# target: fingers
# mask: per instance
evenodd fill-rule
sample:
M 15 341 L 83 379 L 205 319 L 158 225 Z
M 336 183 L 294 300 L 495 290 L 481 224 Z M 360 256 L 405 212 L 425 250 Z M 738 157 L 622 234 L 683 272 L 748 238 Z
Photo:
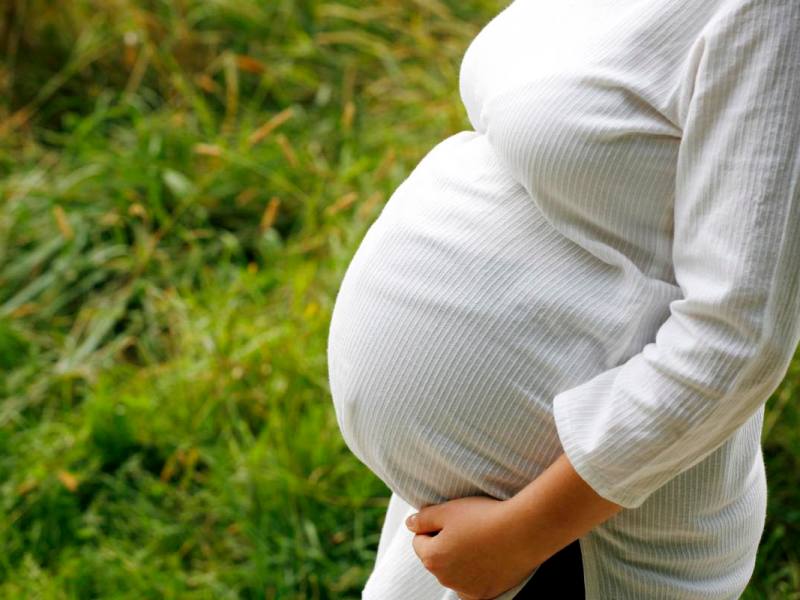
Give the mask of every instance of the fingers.
M 441 542 L 438 536 L 433 536 L 426 534 L 417 534 L 413 536 L 412 545 L 415 553 L 422 563 L 426 570 L 435 576 L 441 585 L 453 589 L 451 579 L 445 578 L 443 570 L 446 570 L 448 560 L 446 554 L 444 554 Z M 475 596 L 456 591 L 460 600 L 487 600 L 484 596 Z
M 429 570 L 434 567 L 434 552 L 432 551 L 432 547 L 436 542 L 436 538 L 423 534 L 415 534 L 412 542 L 412 546 L 416 554 L 426 568 Z
M 437 505 L 428 505 L 420 509 L 419 512 L 409 516 L 406 520 L 406 524 L 407 528 L 417 534 L 428 533 L 434 533 L 439 531 L 443 528 L 443 524 L 441 518 L 442 509 Z

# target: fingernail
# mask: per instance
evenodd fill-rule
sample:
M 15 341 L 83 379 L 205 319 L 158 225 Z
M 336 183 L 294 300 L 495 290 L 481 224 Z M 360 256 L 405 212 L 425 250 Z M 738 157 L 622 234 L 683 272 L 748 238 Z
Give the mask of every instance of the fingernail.
M 411 514 L 406 520 L 406 524 L 409 529 L 411 529 L 415 526 L 417 518 L 416 514 Z

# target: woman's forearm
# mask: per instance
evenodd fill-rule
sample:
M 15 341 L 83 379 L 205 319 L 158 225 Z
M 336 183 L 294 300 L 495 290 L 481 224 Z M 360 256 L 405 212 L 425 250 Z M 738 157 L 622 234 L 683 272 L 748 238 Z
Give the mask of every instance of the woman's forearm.
M 532 542 L 528 546 L 531 564 L 538 565 L 570 543 L 620 511 L 623 507 L 600 496 L 577 474 L 564 453 L 539 476 L 514 496 L 505 501 L 516 530 L 523 538 Z

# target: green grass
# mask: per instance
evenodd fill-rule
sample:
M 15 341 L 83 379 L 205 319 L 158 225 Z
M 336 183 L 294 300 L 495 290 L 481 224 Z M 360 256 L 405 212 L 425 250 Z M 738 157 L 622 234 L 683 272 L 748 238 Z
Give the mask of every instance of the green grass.
M 425 1 L 151 0 L 11 0 L 0 8 L 0 513 L 0 598 L 357 598 L 372 563 L 389 491 L 349 453 L 338 432 L 326 384 L 325 342 L 334 293 L 350 257 L 383 203 L 427 150 L 440 139 L 469 126 L 458 97 L 457 76 L 461 54 L 480 27 L 506 3 L 497 0 Z M 771 403 L 764 443 L 770 478 L 770 516 L 748 598 L 800 598 L 800 413 L 797 388 L 800 372 L 795 365 Z

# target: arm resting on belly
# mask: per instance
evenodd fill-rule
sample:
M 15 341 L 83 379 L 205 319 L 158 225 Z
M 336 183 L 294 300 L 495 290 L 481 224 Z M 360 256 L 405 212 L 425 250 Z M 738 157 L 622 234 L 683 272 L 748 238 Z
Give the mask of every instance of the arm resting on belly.
M 675 276 L 684 296 L 670 303 L 670 315 L 656 332 L 655 339 L 629 360 L 553 397 L 554 417 L 562 445 L 575 469 L 599 494 L 628 508 L 637 508 L 661 486 L 711 455 L 753 418 L 782 382 L 800 340 L 800 152 L 800 35 L 800 2 L 734 2 L 737 13 L 720 17 L 702 37 L 683 108 L 685 115 L 676 168 L 672 253 Z
M 500 500 L 485 496 L 470 496 L 424 507 L 406 520 L 407 527 L 414 532 L 413 547 L 423 564 L 444 586 L 457 591 L 462 600 L 481 600 L 495 597 L 519 584 L 532 570 L 558 551 L 619 511 L 622 507 L 603 498 L 578 476 L 566 456 L 564 453 L 538 477 L 510 499 Z

